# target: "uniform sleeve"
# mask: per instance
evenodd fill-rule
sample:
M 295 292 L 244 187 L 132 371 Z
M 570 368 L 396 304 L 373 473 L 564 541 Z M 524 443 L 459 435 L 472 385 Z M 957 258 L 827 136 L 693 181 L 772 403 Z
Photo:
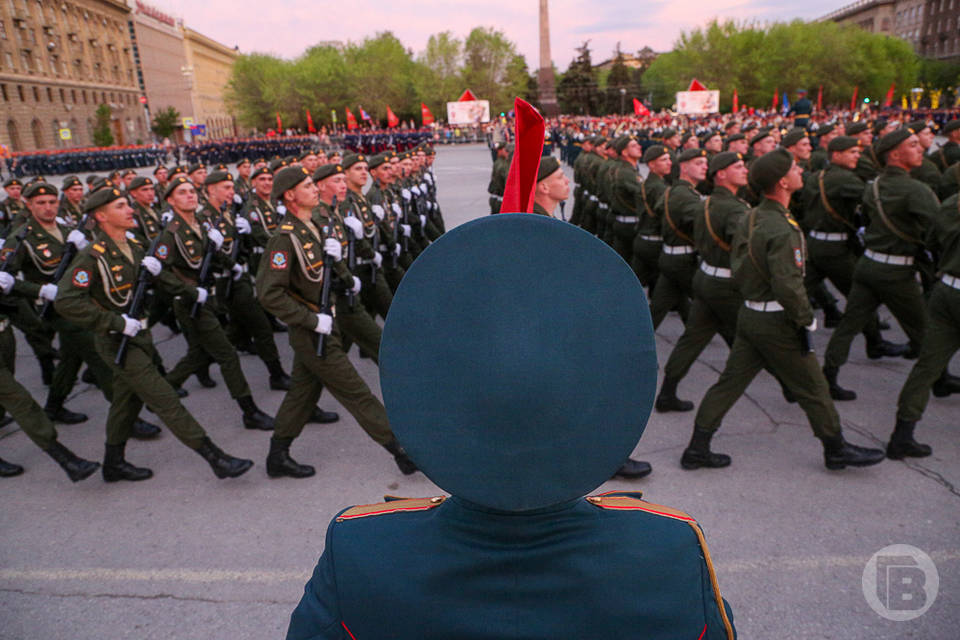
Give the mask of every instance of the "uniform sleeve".
M 268 244 L 263 258 L 260 262 L 256 283 L 258 299 L 264 309 L 288 325 L 301 327 L 311 330 L 316 328 L 318 321 L 314 312 L 291 296 L 289 292 L 291 271 L 295 266 L 296 258 L 293 253 L 291 240 L 284 234 L 277 234 Z
M 706 627 L 702 636 L 703 640 L 735 640 L 737 637 L 732 610 L 729 604 L 720 594 L 719 585 L 702 530 L 699 524 L 691 523 L 697 535 L 700 548 L 701 580 L 704 609 L 704 618 Z
M 96 303 L 91 294 L 93 288 L 103 286 L 95 260 L 86 250 L 77 254 L 64 276 L 58 283 L 58 290 L 54 306 L 58 314 L 81 328 L 91 330 L 101 334 L 124 331 L 125 323 L 120 313 L 106 309 Z
M 305 586 L 303 596 L 292 614 L 286 638 L 290 640 L 344 640 L 348 637 L 342 624 L 337 596 L 336 579 L 332 556 L 333 540 L 332 530 L 335 524 L 331 522 L 326 535 L 325 549 L 310 579 Z
M 790 228 L 772 236 L 767 243 L 767 261 L 770 274 L 770 284 L 776 299 L 784 308 L 788 316 L 798 328 L 807 326 L 813 322 L 813 313 L 803 281 L 803 270 L 805 258 L 798 234 Z

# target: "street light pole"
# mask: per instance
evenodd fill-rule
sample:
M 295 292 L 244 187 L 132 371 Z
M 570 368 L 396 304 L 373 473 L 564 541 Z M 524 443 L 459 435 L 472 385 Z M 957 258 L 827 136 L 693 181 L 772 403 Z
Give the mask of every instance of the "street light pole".
M 620 110 L 622 116 L 625 112 L 625 99 L 626 89 L 622 87 L 619 89 L 620 95 Z

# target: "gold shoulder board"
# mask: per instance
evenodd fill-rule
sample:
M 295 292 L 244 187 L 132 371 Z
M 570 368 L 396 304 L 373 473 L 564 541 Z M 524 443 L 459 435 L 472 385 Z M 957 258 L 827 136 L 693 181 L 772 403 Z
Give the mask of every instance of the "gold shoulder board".
M 424 511 L 437 507 L 445 501 L 446 496 L 436 496 L 438 497 L 395 500 L 388 502 L 355 506 L 345 511 L 337 517 L 336 521 L 340 522 L 359 518 L 414 511 Z

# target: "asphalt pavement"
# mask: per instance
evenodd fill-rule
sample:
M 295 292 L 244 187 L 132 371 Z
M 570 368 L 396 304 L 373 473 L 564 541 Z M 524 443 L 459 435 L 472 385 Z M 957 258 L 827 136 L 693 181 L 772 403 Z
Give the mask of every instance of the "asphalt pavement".
M 342 415 L 334 425 L 308 425 L 291 450 L 297 460 L 317 466 L 317 476 L 306 480 L 268 479 L 264 464 L 270 434 L 245 430 L 216 367 L 212 368 L 218 387 L 206 390 L 191 378 L 185 403 L 225 451 L 256 460 L 256 467 L 238 480 L 216 480 L 203 460 L 165 431 L 157 441 L 129 443 L 128 460 L 154 469 L 155 477 L 147 482 L 106 484 L 96 475 L 76 485 L 14 425 L 0 429 L 0 457 L 27 467 L 24 476 L 0 480 L 0 639 L 280 639 L 324 543 L 324 532 L 332 516 L 346 506 L 380 501 L 384 495 L 429 496 L 443 493 L 421 474 L 402 476 L 391 459 L 327 393 L 319 404 Z M 699 520 L 705 530 L 723 594 L 730 603 L 741 639 L 957 639 L 960 615 L 960 396 L 933 398 L 916 435 L 935 450 L 930 458 L 834 472 L 824 469 L 821 448 L 798 406 L 785 403 L 774 380 L 762 372 L 728 415 L 713 447 L 734 457 L 727 469 L 682 471 L 678 461 L 691 433 L 693 414 L 653 414 L 634 456 L 652 462 L 654 474 L 639 481 L 612 480 L 597 490 L 642 490 L 647 500 L 685 510 Z M 840 379 L 861 397 L 838 406 L 849 441 L 881 447 L 893 427 L 896 397 L 912 363 L 901 359 L 868 360 L 859 337 Z M 894 622 L 876 613 L 864 595 L 863 579 L 870 556 L 891 544 L 911 544 L 931 557 L 940 579 L 938 595 L 916 593 L 930 608 L 910 621 Z M 439 147 L 436 165 L 439 199 L 449 228 L 487 213 L 486 188 L 492 160 L 485 146 Z M 87 424 L 58 426 L 61 440 L 81 455 L 96 460 L 102 456 L 107 403 L 96 388 L 79 383 L 66 406 L 91 415 Z M 717 337 L 680 385 L 680 397 L 698 402 L 723 367 L 728 348 Z M 243 355 L 240 360 L 260 408 L 274 414 L 284 394 L 268 390 L 268 370 L 255 356 Z M 17 376 L 42 404 L 46 396 L 34 356 L 22 340 L 18 341 Z M 185 352 L 185 341 L 159 326 L 153 330 L 165 362 L 171 365 Z M 673 314 L 661 325 L 657 340 L 661 366 L 683 328 Z M 352 351 L 351 358 L 374 392 L 379 395 L 378 368 Z M 293 358 L 284 333 L 274 335 L 288 370 Z M 821 355 L 831 332 L 821 329 L 813 337 Z M 906 341 L 894 321 L 887 339 Z M 884 583 L 888 593 L 909 588 Z M 960 374 L 957 357 L 951 369 Z

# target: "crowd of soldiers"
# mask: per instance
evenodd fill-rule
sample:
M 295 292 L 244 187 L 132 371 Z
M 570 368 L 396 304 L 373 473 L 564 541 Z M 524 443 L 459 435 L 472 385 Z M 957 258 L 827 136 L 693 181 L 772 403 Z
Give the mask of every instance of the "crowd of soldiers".
M 254 463 L 225 453 L 183 405 L 183 383 L 193 375 L 205 387 L 216 386 L 207 369 L 216 362 L 247 429 L 273 432 L 265 463 L 269 477 L 310 477 L 316 470 L 291 458 L 289 448 L 307 422 L 334 422 L 340 417 L 316 406 L 324 386 L 393 457 L 403 474 L 417 471 L 391 432 L 383 405 L 357 373 L 346 354 L 355 342 L 363 357 L 378 359 L 381 329 L 375 318 L 386 318 L 394 292 L 414 258 L 445 231 L 433 174 L 434 150 L 425 144 L 403 152 L 389 150 L 376 155 L 329 153 L 308 147 L 294 157 L 240 158 L 233 174 L 225 164 L 158 165 L 150 178 L 129 170 L 87 179 L 87 189 L 77 176 L 65 177 L 60 189 L 38 176 L 26 182 L 14 177 L 3 183 L 7 198 L 0 202 L 0 222 L 6 239 L 0 259 L 0 403 L 4 424 L 13 421 L 76 482 L 100 469 L 106 482 L 150 479 L 153 471 L 126 461 L 127 440 L 155 438 L 162 430 L 139 416 L 145 404 L 181 442 L 204 458 L 218 478 L 239 477 Z M 63 406 L 85 363 L 84 379 L 98 386 L 106 400 L 106 445 L 102 465 L 75 454 L 58 441 L 54 423 L 82 423 L 89 417 Z M 270 388 L 287 392 L 275 418 L 259 409 L 237 358 L 240 350 L 256 354 L 268 371 Z M 15 377 L 15 326 L 37 357 L 48 394 L 43 408 Z M 162 322 L 187 341 L 187 353 L 169 370 L 154 345 L 150 327 Z M 282 365 L 274 333 L 287 332 L 294 354 L 291 371 Z M 0 459 L 0 476 L 20 475 L 24 468 Z
M 946 369 L 960 342 L 960 120 L 949 120 L 940 131 L 948 140 L 934 151 L 935 125 L 924 119 L 906 122 L 895 119 L 820 122 L 812 136 L 809 116 L 799 116 L 789 129 L 727 119 L 723 127 L 696 132 L 664 128 L 652 132 L 610 127 L 602 134 L 581 133 L 573 166 L 575 188 L 570 222 L 598 236 L 620 254 L 648 290 L 654 328 L 672 311 L 678 311 L 685 329 L 668 357 L 655 407 L 658 412 L 694 411 L 694 403 L 677 397 L 678 386 L 707 344 L 718 333 L 731 349 L 725 369 L 697 407 L 692 437 L 680 460 L 684 469 L 725 467 L 731 456 L 711 451 L 710 442 L 725 415 L 761 369 L 767 369 L 780 383 L 785 401 L 799 403 L 822 445 L 827 468 L 874 465 L 884 458 L 927 457 L 932 449 L 913 437 L 932 392 L 938 398 L 960 392 L 960 380 Z M 844 439 L 835 403 L 854 400 L 858 395 L 840 385 L 839 373 L 857 333 L 864 333 L 868 358 L 901 357 L 916 361 L 899 394 L 894 428 L 885 451 L 855 446 Z M 511 152 L 511 145 L 499 144 L 489 189 L 491 213 L 500 212 Z M 822 308 L 825 327 L 833 329 L 821 367 L 810 344 L 810 333 L 819 327 L 813 309 Z M 906 344 L 892 344 L 880 334 L 887 327 L 876 314 L 879 306 L 886 305 L 910 341 Z M 847 299 L 843 313 L 825 283 L 826 279 Z

